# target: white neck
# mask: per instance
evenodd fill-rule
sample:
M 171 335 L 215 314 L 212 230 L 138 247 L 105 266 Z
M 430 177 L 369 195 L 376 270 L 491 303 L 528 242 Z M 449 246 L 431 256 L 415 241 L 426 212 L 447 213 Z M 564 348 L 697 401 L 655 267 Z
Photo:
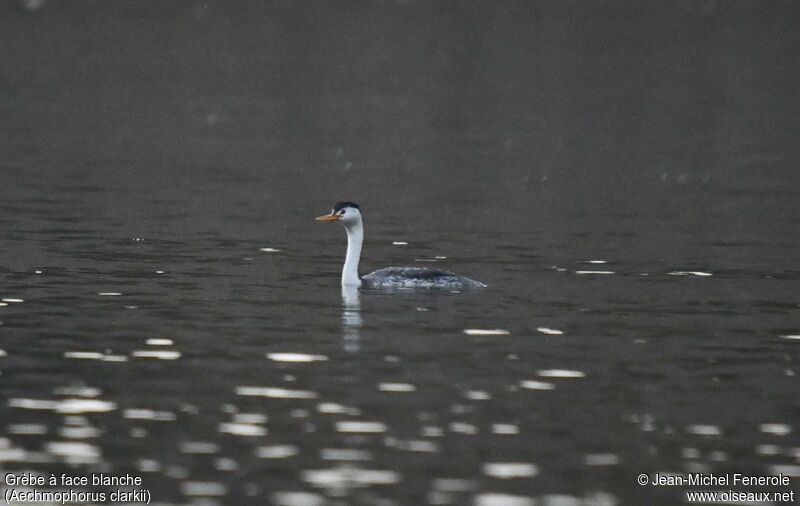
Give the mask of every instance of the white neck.
M 360 220 L 346 227 L 348 239 L 348 244 L 345 262 L 342 273 L 342 286 L 361 286 L 361 280 L 358 274 L 358 269 L 363 240 L 363 226 Z

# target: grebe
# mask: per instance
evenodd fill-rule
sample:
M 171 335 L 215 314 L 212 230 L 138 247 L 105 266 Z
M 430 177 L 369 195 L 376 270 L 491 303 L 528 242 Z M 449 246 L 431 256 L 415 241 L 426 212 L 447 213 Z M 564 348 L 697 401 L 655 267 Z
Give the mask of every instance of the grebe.
M 358 269 L 363 239 L 363 225 L 360 208 L 357 204 L 350 202 L 337 202 L 330 214 L 317 217 L 316 221 L 341 222 L 345 227 L 348 239 L 348 246 L 342 274 L 342 286 L 360 286 L 374 288 L 434 288 L 457 289 L 486 287 L 484 283 L 446 271 L 422 267 L 390 267 L 378 270 L 362 277 L 358 273 Z

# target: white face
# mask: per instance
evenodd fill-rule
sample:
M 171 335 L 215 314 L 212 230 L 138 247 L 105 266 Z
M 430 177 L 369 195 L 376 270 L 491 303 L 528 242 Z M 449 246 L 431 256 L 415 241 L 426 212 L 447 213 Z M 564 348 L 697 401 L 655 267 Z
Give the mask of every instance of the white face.
M 361 221 L 361 217 L 360 212 L 358 209 L 351 207 L 345 207 L 341 209 L 336 213 L 339 218 L 338 222 L 339 221 L 346 226 Z

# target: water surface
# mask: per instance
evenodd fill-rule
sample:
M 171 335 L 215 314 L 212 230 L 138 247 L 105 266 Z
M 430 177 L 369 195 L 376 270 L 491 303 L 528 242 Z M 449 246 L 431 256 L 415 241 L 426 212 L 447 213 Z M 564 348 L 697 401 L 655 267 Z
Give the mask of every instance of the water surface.
M 798 132 L 797 9 L 793 3 L 677 2 L 658 4 L 515 2 L 348 3 L 88 2 L 47 4 L 34 14 L 0 6 L 0 178 L 0 466 L 7 471 L 137 474 L 159 504 L 390 505 L 444 504 L 485 506 L 679 504 L 684 489 L 638 486 L 636 475 L 675 472 L 787 474 L 800 481 L 798 358 L 800 351 Z M 367 232 L 362 269 L 401 265 L 438 266 L 486 282 L 488 289 L 468 292 L 342 292 L 338 280 L 346 242 L 342 228 L 312 221 L 343 198 L 361 203 Z

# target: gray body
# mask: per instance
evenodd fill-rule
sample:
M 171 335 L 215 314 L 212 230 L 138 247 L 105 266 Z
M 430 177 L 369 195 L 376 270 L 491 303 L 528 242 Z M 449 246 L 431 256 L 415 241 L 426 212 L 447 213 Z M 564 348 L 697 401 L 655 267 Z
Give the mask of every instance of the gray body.
M 487 286 L 475 280 L 446 271 L 424 267 L 388 267 L 373 272 L 362 277 L 362 286 L 370 288 L 433 288 L 456 289 L 481 288 Z

